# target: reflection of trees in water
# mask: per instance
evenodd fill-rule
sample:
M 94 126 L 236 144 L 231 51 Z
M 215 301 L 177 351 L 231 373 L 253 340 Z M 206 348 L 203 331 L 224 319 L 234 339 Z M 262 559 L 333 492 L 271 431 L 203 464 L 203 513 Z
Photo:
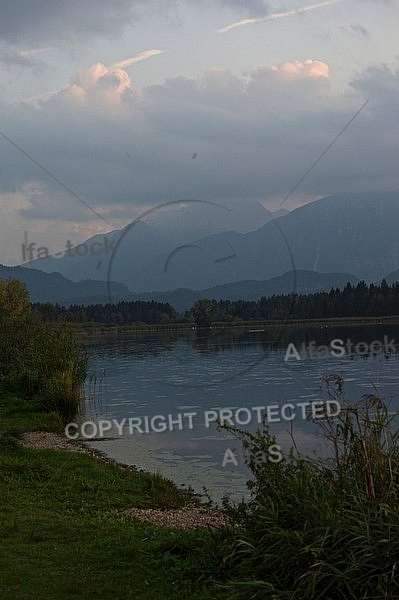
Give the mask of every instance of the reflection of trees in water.
M 114 356 L 131 356 L 135 358 L 143 358 L 147 356 L 152 356 L 156 357 L 165 352 L 172 352 L 177 343 L 189 343 L 192 338 L 192 332 L 160 332 L 144 333 L 142 332 L 134 334 L 130 333 L 123 337 L 122 336 L 117 339 L 113 336 L 108 338 L 94 341 L 87 344 L 89 351 L 93 351 L 99 354 L 107 354 L 111 351 Z
M 399 326 L 385 325 L 353 325 L 348 326 L 330 326 L 321 328 L 320 325 L 287 327 L 282 331 L 277 327 L 266 327 L 260 331 L 251 331 L 244 328 L 232 331 L 228 328 L 197 328 L 193 340 L 194 347 L 201 354 L 215 354 L 220 351 L 245 351 L 251 349 L 256 349 L 263 353 L 270 351 L 281 350 L 286 351 L 290 342 L 300 349 L 302 344 L 308 346 L 310 342 L 315 342 L 316 346 L 329 346 L 334 339 L 341 339 L 346 343 L 348 337 L 354 345 L 360 342 L 370 343 L 376 340 L 384 341 L 384 334 L 399 344 Z
M 193 345 L 197 352 L 201 354 L 215 354 L 221 351 L 247 351 L 245 350 L 256 348 L 263 352 L 271 348 L 273 344 L 274 340 L 273 336 L 268 336 L 257 334 L 256 335 L 243 329 L 236 333 L 232 333 L 231 329 L 216 329 L 208 328 L 196 328 L 193 340 Z M 268 337 L 271 339 L 266 339 Z
M 193 344 L 194 348 L 198 354 L 205 355 L 214 355 L 218 353 L 220 349 L 220 346 L 218 342 L 218 336 L 214 335 L 210 327 L 200 327 L 195 330 L 195 335 L 193 340 Z
M 269 327 L 265 325 L 262 331 L 251 331 L 245 327 L 232 329 L 228 327 L 211 326 L 203 327 L 196 327 L 194 331 L 188 330 L 181 332 L 142 332 L 124 337 L 103 339 L 86 345 L 91 353 L 93 351 L 100 356 L 110 353 L 115 356 L 130 357 L 134 359 L 160 356 L 164 353 L 174 353 L 178 345 L 185 353 L 190 344 L 198 354 L 211 356 L 224 351 L 238 352 L 257 349 L 261 354 L 269 351 L 282 350 L 286 351 L 289 344 L 292 343 L 299 348 L 303 342 L 306 346 L 313 341 L 319 346 L 324 345 L 328 346 L 335 339 L 342 339 L 345 343 L 348 338 L 355 344 L 362 342 L 370 343 L 375 340 L 383 340 L 385 334 L 399 342 L 399 325 L 364 325 L 348 326 L 329 326 L 321 329 L 320 325 L 306 326 L 287 326 L 281 331 L 280 327 Z

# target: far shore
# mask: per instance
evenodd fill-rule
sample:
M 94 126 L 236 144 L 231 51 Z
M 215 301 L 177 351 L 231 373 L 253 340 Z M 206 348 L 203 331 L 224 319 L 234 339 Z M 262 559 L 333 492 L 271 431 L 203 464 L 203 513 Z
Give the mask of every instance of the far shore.
M 119 335 L 156 332 L 165 333 L 189 333 L 195 331 L 203 331 L 210 330 L 214 332 L 233 331 L 245 330 L 251 332 L 262 332 L 271 329 L 278 329 L 291 327 L 326 328 L 333 326 L 346 327 L 368 325 L 382 325 L 386 324 L 399 325 L 399 315 L 377 317 L 349 317 L 314 319 L 296 319 L 256 321 L 216 322 L 209 328 L 198 328 L 192 323 L 173 323 L 158 325 L 149 325 L 142 323 L 134 325 L 122 325 L 91 323 L 70 323 L 71 327 L 82 337 L 100 337 L 110 335 Z

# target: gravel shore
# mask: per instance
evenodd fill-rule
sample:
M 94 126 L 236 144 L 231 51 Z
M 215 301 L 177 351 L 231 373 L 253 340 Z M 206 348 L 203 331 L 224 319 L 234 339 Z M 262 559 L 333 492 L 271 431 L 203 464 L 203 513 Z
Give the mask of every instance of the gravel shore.
M 179 529 L 196 528 L 222 528 L 229 524 L 226 514 L 219 510 L 202 505 L 202 506 L 185 507 L 180 509 L 164 510 L 137 508 L 133 507 L 120 511 L 113 511 L 114 514 L 169 528 Z M 100 451 L 89 447 L 83 443 L 68 439 L 60 434 L 49 432 L 30 432 L 22 434 L 22 442 L 25 447 L 36 449 L 50 449 L 84 453 L 123 469 L 138 472 L 136 467 L 115 462 Z

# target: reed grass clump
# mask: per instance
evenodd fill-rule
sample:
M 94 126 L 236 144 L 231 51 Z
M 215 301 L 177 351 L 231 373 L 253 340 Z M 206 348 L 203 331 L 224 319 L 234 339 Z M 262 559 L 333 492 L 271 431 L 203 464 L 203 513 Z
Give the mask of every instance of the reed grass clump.
M 354 404 L 345 400 L 342 379 L 334 374 L 324 379 L 330 397 L 340 402 L 341 411 L 338 416 L 316 421 L 325 437 L 329 451 L 328 458 L 303 457 L 295 444 L 280 464 L 260 459 L 276 440 L 265 427 L 254 434 L 234 429 L 246 449 L 247 463 L 253 474 L 250 502 L 232 506 L 226 500 L 226 507 L 237 526 L 226 543 L 223 571 L 228 573 L 227 588 L 232 599 L 342 600 L 355 599 L 399 599 L 399 473 L 398 414 L 390 412 L 387 405 L 377 394 L 364 396 Z

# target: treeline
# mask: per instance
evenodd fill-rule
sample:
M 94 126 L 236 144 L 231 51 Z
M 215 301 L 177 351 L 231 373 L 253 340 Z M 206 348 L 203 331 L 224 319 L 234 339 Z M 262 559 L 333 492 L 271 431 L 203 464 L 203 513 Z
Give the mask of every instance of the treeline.
M 66 308 L 56 304 L 32 304 L 32 321 L 39 323 L 63 320 L 75 323 L 94 323 L 120 325 L 130 325 L 141 323 L 153 325 L 183 322 L 195 322 L 206 326 L 218 321 L 227 322 L 256 320 L 315 319 L 347 317 L 373 317 L 399 315 L 399 282 L 389 285 L 383 280 L 380 285 L 370 284 L 369 286 L 363 281 L 354 286 L 348 283 L 343 290 L 333 289 L 328 292 L 301 294 L 274 295 L 270 297 L 263 297 L 256 301 L 236 300 L 238 301 L 201 299 L 197 300 L 192 308 L 183 315 L 177 313 L 170 304 L 153 301 L 121 301 L 116 304 L 74 305 Z
M 156 324 L 161 324 L 175 321 L 177 317 L 176 311 L 170 304 L 153 301 L 136 301 L 132 302 L 122 301 L 115 304 L 109 303 L 105 305 L 97 304 L 85 306 L 81 305 L 73 305 L 67 308 L 56 304 L 45 303 L 45 304 L 32 304 L 32 322 L 49 323 L 64 320 L 73 323 L 85 323 L 89 322 L 105 324 L 124 325 L 129 325 L 137 323 Z
M 251 320 L 266 320 L 291 318 L 296 319 L 353 317 L 373 317 L 399 315 L 399 281 L 389 286 L 384 279 L 380 285 L 370 284 L 369 286 L 363 281 L 354 286 L 348 283 L 343 290 L 333 289 L 328 292 L 313 293 L 304 295 L 274 295 L 268 298 L 264 297 L 257 301 L 219 301 L 216 306 L 215 320 L 230 320 L 234 319 Z

